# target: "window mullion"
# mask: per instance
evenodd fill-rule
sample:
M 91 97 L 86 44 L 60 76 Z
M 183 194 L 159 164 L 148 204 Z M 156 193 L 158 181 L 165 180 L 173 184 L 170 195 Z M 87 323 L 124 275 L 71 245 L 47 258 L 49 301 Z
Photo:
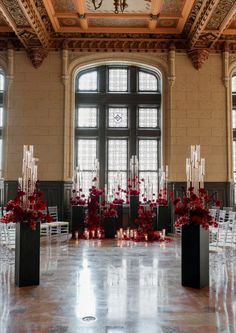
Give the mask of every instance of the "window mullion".
M 104 104 L 100 104 L 98 107 L 99 123 L 99 128 L 98 132 L 99 132 L 98 152 L 98 157 L 100 165 L 100 171 L 99 169 L 100 175 L 99 173 L 100 184 L 99 184 L 101 188 L 104 188 L 105 182 L 105 174 L 104 170 L 106 170 L 106 108 Z

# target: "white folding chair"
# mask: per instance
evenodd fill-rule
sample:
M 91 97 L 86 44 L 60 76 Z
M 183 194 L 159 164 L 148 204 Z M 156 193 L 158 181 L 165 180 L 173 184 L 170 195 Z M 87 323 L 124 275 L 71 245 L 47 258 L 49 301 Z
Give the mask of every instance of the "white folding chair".
M 54 221 L 50 222 L 50 235 L 57 235 L 61 236 L 65 234 L 67 236 L 67 240 L 69 236 L 69 222 L 65 221 L 58 221 L 58 211 L 57 206 L 49 206 L 48 209 L 48 213 L 52 216 L 53 220 Z

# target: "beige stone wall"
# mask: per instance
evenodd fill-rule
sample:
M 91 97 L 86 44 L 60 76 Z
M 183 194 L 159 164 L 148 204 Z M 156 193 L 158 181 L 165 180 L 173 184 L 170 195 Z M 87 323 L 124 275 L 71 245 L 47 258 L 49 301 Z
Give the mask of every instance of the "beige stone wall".
M 172 180 L 179 181 L 186 180 L 185 175 L 185 160 L 190 154 L 190 144 L 201 144 L 201 154 L 206 160 L 206 181 L 227 181 L 226 116 L 226 91 L 222 79 L 222 64 L 221 55 L 211 55 L 202 68 L 198 71 L 193 67 L 189 58 L 182 54 L 176 55 L 176 80 L 173 91 L 171 118 L 171 161 L 170 163 Z
M 14 52 L 14 78 L 9 90 L 9 108 L 7 114 L 7 129 L 5 136 L 7 147 L 5 178 L 9 180 L 14 180 L 21 175 L 22 158 L 23 144 L 35 145 L 35 156 L 39 158 L 39 180 L 61 180 L 63 172 L 63 149 L 64 99 L 64 87 L 61 80 L 61 57 L 60 53 L 53 53 L 46 58 L 40 68 L 35 69 L 24 53 Z
M 64 87 L 61 79 L 62 71 L 62 60 L 60 52 L 48 55 L 39 69 L 33 67 L 29 60 L 23 52 L 14 52 L 14 78 L 9 91 L 9 98 L 10 102 L 7 114 L 7 125 L 4 135 L 6 146 L 6 167 L 4 176 L 8 180 L 15 180 L 21 174 L 22 154 L 22 148 L 24 144 L 31 144 L 35 146 L 35 154 L 39 159 L 39 180 L 63 180 L 64 170 L 64 151 L 64 126 Z M 170 177 L 172 181 L 185 181 L 185 160 L 189 153 L 191 144 L 200 144 L 202 149 L 201 155 L 206 158 L 206 181 L 227 181 L 227 157 L 226 116 L 226 105 L 225 88 L 222 82 L 222 64 L 221 55 L 211 55 L 200 71 L 196 70 L 188 57 L 184 54 L 176 54 L 176 80 L 172 90 L 172 99 L 170 104 L 168 100 L 168 86 L 164 87 L 166 103 L 164 113 L 171 118 L 170 124 L 171 128 L 165 130 L 170 139 L 165 141 L 170 143 L 170 154 L 165 154 L 168 156 L 166 161 L 170 168 Z M 157 54 L 146 55 L 143 60 L 147 57 L 152 58 L 154 65 Z M 115 59 L 113 53 L 111 59 Z M 65 110 L 66 115 L 69 110 Z

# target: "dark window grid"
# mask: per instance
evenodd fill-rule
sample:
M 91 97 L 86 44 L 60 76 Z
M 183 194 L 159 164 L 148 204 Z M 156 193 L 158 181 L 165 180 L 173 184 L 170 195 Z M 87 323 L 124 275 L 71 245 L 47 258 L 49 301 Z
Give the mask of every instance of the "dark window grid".
M 81 92 L 77 92 L 75 96 L 75 106 L 84 104 L 95 105 L 103 104 L 110 105 L 145 105 L 150 107 L 155 105 L 158 108 L 160 108 L 161 102 L 161 94 L 158 93 L 154 94 L 145 93 L 147 94 L 139 93 L 128 93 L 130 94 L 124 93 L 94 93 L 96 94 L 88 93 L 86 94 Z
M 158 92 L 146 92 L 135 93 L 136 84 L 137 70 L 131 67 L 127 74 L 129 75 L 128 82 L 129 80 L 128 89 L 133 91 L 129 93 L 109 92 L 106 93 L 106 72 L 106 66 L 99 68 L 98 81 L 98 85 L 100 93 L 89 93 L 77 92 L 75 97 L 76 103 L 85 106 L 89 100 L 92 105 L 96 104 L 100 110 L 98 121 L 101 121 L 99 129 L 84 129 L 80 128 L 75 129 L 75 136 L 82 139 L 84 137 L 99 138 L 98 143 L 99 144 L 98 149 L 101 156 L 101 150 L 103 151 L 104 160 L 104 170 L 107 169 L 107 159 L 106 155 L 107 140 L 110 136 L 113 140 L 116 136 L 119 139 L 129 136 L 128 155 L 128 161 L 130 156 L 137 153 L 137 148 L 133 147 L 137 145 L 137 135 L 144 136 L 145 140 L 148 133 L 149 138 L 160 139 L 160 129 L 136 129 L 137 109 L 137 104 L 144 105 L 148 107 L 160 107 L 161 101 L 161 94 Z M 129 129 L 106 128 L 106 123 L 105 112 L 106 108 L 105 105 L 112 105 L 121 106 L 121 100 L 123 105 L 129 105 L 129 111 L 132 116 L 131 124 Z M 99 155 L 98 157 L 101 163 Z M 102 179 L 101 175 L 99 179 Z M 105 184 L 105 179 L 103 179 L 103 180 Z M 159 157 L 158 158 L 158 164 L 159 162 Z M 101 149 L 102 145 L 103 149 Z M 127 170 L 128 172 L 128 165 Z

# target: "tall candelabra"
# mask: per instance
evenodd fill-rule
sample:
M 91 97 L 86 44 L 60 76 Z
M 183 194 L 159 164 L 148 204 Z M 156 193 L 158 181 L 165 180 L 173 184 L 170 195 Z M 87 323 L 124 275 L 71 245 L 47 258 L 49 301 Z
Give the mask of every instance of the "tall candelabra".
M 159 169 L 159 192 L 162 192 L 163 199 L 167 199 L 167 191 L 168 175 L 168 165 L 166 165 L 165 170 L 163 166 Z
M 27 207 L 30 203 L 27 198 L 32 195 L 34 193 L 37 180 L 37 171 L 38 165 L 37 167 L 36 162 L 39 160 L 33 156 L 34 154 L 34 147 L 31 145 L 24 145 L 23 148 L 23 154 L 22 173 L 22 177 L 18 178 L 18 181 L 19 189 L 25 193 L 22 204 L 23 204 L 23 208 L 27 208 Z
M 193 189 L 193 192 L 197 194 L 199 189 L 204 187 L 205 166 L 205 158 L 201 158 L 200 155 L 200 145 L 191 145 L 191 157 L 186 159 L 186 166 L 187 186 L 187 192 L 190 187 L 194 188 Z
M 79 193 L 83 188 L 83 172 L 81 168 L 80 170 L 80 166 L 77 166 L 74 171 L 73 182 L 73 186 L 72 188 L 75 193 Z
M 100 166 L 99 161 L 100 160 L 96 159 L 94 161 L 93 172 L 92 170 L 93 185 L 97 187 L 98 189 L 99 187 L 99 176 Z
M 139 189 L 138 176 L 138 159 L 136 155 L 132 155 L 130 161 L 130 171 L 131 189 L 133 190 L 137 190 Z

